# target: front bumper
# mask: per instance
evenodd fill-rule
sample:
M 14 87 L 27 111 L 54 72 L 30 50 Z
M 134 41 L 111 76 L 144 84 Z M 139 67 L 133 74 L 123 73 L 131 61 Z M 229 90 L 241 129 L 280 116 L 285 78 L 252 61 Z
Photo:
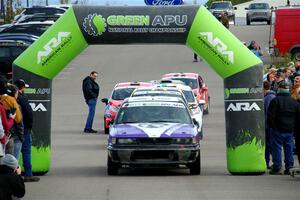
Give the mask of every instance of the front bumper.
M 182 164 L 187 164 L 195 162 L 199 152 L 200 144 L 194 145 L 166 145 L 168 146 L 160 145 L 139 146 L 137 145 L 114 145 L 108 147 L 108 154 L 112 161 L 124 165 L 159 165 Z

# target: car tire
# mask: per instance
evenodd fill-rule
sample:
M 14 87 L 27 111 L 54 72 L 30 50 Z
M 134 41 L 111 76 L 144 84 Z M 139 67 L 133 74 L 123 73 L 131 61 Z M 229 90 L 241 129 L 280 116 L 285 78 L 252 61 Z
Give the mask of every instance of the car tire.
M 251 22 L 249 18 L 247 16 L 246 21 L 246 23 L 247 25 L 251 25 Z
M 105 134 L 109 134 L 109 128 L 106 128 L 106 118 L 104 116 L 104 132 Z
M 208 104 L 206 108 L 206 109 L 203 110 L 203 114 L 209 114 L 210 108 L 210 97 L 208 97 Z
M 201 172 L 201 161 L 200 148 L 198 151 L 198 155 L 195 161 L 196 162 L 191 163 L 189 166 L 190 171 L 190 175 L 199 175 Z
M 293 59 L 297 61 L 300 61 L 300 48 L 297 48 L 293 50 L 292 49 L 291 54 Z
M 113 162 L 109 156 L 107 158 L 107 174 L 110 175 L 118 175 L 118 173 L 119 165 Z

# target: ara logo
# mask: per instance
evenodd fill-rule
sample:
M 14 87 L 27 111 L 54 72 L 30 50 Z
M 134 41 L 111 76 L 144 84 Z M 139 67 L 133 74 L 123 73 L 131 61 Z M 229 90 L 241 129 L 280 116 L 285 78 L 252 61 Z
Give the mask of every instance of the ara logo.
M 183 0 L 144 0 L 147 6 L 148 5 L 153 5 L 157 6 L 158 5 L 179 5 L 183 4 Z
M 251 104 L 252 103 L 246 102 L 241 102 L 237 103 L 230 103 L 227 109 L 227 111 L 235 111 L 233 112 L 240 111 L 258 111 L 262 110 L 260 108 L 255 102 Z
M 234 64 L 234 55 L 233 51 L 228 51 L 227 48 L 228 48 L 220 39 L 216 37 L 214 39 L 213 33 L 211 32 L 199 32 L 200 36 L 202 37 L 204 36 L 209 43 L 215 48 L 216 48 L 219 53 L 226 56 L 230 63 Z
M 47 110 L 43 104 L 41 103 L 35 104 L 37 103 L 29 103 L 31 107 L 34 112 L 37 111 L 46 112 Z
M 43 58 L 48 56 L 49 54 L 53 52 L 53 50 L 57 48 L 65 39 L 66 38 L 72 33 L 69 32 L 58 32 L 58 34 L 57 38 L 53 38 L 44 46 L 44 50 L 37 53 L 37 64 L 40 64 Z

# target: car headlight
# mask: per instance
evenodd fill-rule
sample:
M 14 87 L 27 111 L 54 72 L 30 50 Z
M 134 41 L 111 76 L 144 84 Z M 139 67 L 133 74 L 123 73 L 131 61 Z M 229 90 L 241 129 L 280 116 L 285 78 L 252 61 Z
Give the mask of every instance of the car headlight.
M 198 142 L 198 141 L 197 137 L 192 137 L 194 138 L 178 138 L 174 139 L 174 142 L 177 144 L 194 144 Z
M 116 140 L 117 142 L 116 138 L 111 138 L 111 142 L 112 144 L 116 144 Z
M 135 143 L 135 139 L 129 138 L 120 138 L 118 139 L 117 140 L 117 144 L 134 144 Z
M 116 113 L 119 111 L 119 108 L 112 106 L 111 107 L 110 105 L 109 110 Z

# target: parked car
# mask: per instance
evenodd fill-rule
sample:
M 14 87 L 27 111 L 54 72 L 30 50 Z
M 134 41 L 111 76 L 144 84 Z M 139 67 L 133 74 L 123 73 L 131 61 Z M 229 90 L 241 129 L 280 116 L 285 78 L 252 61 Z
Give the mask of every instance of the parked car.
M 9 40 L 22 41 L 26 43 L 31 44 L 37 40 L 39 39 L 39 37 L 34 35 L 27 34 L 21 33 L 3 33 L 5 34 L 0 34 L 0 40 Z
M 148 87 L 152 86 L 152 84 L 147 82 L 122 82 L 124 83 L 120 83 L 116 84 L 109 99 L 104 97 L 101 101 L 106 104 L 105 110 L 104 113 L 104 128 L 105 134 L 109 134 L 109 129 L 111 122 L 115 117 L 119 109 L 119 107 L 125 98 L 130 97 L 133 91 L 137 88 L 144 87 Z
M 135 167 L 146 167 L 150 166 L 163 167 L 179 167 L 183 165 L 189 168 L 191 174 L 200 174 L 201 169 L 200 142 L 200 137 L 197 128 L 197 122 L 191 118 L 191 115 L 186 105 L 180 98 L 174 97 L 163 97 L 157 96 L 155 97 L 131 97 L 125 100 L 121 106 L 116 118 L 110 129 L 108 141 L 108 146 L 107 171 L 109 175 L 117 175 L 119 169 L 124 166 Z
M 233 6 L 231 2 L 232 1 L 216 1 L 212 2 L 209 8 L 209 11 L 219 20 L 220 20 L 221 14 L 223 11 L 225 15 L 227 15 L 229 22 L 235 24 L 235 9 L 236 11 L 237 7 L 233 7 Z
M 247 25 L 250 25 L 252 21 L 253 22 L 261 22 L 266 21 L 268 25 L 269 24 L 271 23 L 272 14 L 271 10 L 272 11 L 268 3 L 251 3 L 248 8 L 245 8 L 246 11 L 247 9 L 246 17 L 246 21 Z
M 34 22 L 38 22 L 53 21 L 53 22 L 57 21 L 57 19 L 61 16 L 63 15 L 61 14 L 48 15 L 40 14 L 36 14 L 32 15 L 27 15 L 23 17 L 22 17 L 17 21 L 14 23 L 21 23 Z
M 203 114 L 208 114 L 210 109 L 210 96 L 208 90 L 208 88 L 204 82 L 202 78 L 199 74 L 195 73 L 171 73 L 163 75 L 163 79 L 168 79 L 179 80 L 185 83 L 185 85 L 186 85 L 190 86 L 193 91 L 195 97 L 199 105 L 199 106 L 203 106 Z M 205 102 L 204 106 L 203 104 L 203 99 Z
M 30 43 L 27 43 L 23 41 L 11 40 L 0 40 L 0 74 L 6 76 L 7 79 L 10 80 L 12 79 L 12 64 L 15 59 L 28 47 L 30 46 Z
M 41 36 L 50 26 L 54 24 L 54 22 L 52 21 L 46 21 L 44 22 L 32 22 L 16 24 L 12 24 L 1 31 L 0 34 L 5 33 L 24 33 L 33 35 L 37 36 Z
M 51 7 L 39 7 L 39 6 L 37 7 L 25 8 L 20 14 L 15 16 L 14 18 L 14 22 L 17 22 L 26 16 L 32 16 L 37 14 L 50 15 L 56 15 L 60 14 L 61 15 L 67 10 L 63 8 Z

